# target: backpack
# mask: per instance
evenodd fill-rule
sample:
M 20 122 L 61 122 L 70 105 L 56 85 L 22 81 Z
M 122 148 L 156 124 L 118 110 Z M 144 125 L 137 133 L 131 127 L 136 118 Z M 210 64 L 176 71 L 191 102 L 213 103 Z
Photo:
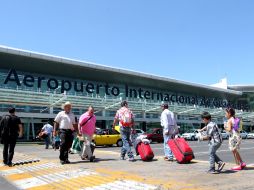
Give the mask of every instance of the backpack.
M 240 127 L 240 122 L 242 121 L 238 118 L 235 118 L 234 120 L 234 124 L 233 128 L 235 131 L 239 131 Z
M 126 110 L 122 113 L 121 121 L 120 119 L 120 121 L 121 125 L 127 127 L 127 126 L 131 126 L 133 122 L 133 116 L 130 110 L 128 109 Z

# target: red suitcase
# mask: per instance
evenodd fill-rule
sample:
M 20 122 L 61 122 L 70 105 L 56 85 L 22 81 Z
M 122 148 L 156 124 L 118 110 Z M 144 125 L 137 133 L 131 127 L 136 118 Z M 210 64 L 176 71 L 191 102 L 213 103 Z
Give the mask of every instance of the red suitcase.
M 168 144 L 170 148 L 178 163 L 182 164 L 187 163 L 189 163 L 193 158 L 194 160 L 194 155 L 192 150 L 189 145 L 185 140 L 184 138 L 178 138 L 174 139 L 170 139 L 168 142 Z
M 151 148 L 150 144 L 139 143 L 137 146 L 137 151 L 143 161 L 149 161 L 153 160 L 154 156 L 154 154 Z

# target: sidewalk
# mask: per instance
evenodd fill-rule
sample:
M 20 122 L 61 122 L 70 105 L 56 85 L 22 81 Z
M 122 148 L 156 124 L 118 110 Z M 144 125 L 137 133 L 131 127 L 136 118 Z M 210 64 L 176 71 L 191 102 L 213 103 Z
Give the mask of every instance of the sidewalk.
M 131 162 L 119 160 L 119 153 L 116 151 L 106 151 L 101 148 L 97 148 L 95 152 L 97 160 L 94 164 L 86 161 L 81 161 L 78 154 L 70 155 L 71 164 L 60 166 L 58 158 L 59 152 L 52 150 L 45 150 L 43 146 L 33 146 L 32 148 L 27 146 L 20 146 L 16 149 L 25 153 L 15 153 L 15 160 L 27 159 L 28 154 L 32 160 L 40 156 L 41 162 L 18 166 L 10 168 L 5 166 L 0 166 L 0 175 L 21 189 L 41 190 L 46 189 L 92 189 L 134 189 L 144 190 L 151 189 L 184 189 L 188 190 L 209 189 L 254 189 L 253 176 L 254 167 L 248 167 L 246 170 L 238 172 L 225 171 L 219 175 L 206 174 L 205 172 L 208 168 L 208 162 L 200 161 L 195 161 L 191 164 L 185 165 L 180 165 L 176 163 L 165 162 L 161 157 L 157 157 L 153 162 L 144 162 L 138 159 L 136 162 Z M 232 168 L 232 164 L 227 164 L 226 169 Z

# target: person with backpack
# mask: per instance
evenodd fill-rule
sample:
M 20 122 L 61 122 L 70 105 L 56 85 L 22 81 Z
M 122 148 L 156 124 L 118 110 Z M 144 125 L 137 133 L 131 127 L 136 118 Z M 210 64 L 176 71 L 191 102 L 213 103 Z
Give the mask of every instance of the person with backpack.
M 206 112 L 203 112 L 201 116 L 205 125 L 205 127 L 200 130 L 197 131 L 202 132 L 203 132 L 204 136 L 202 136 L 201 135 L 200 140 L 208 140 L 209 144 L 209 156 L 210 168 L 208 171 L 208 173 L 212 174 L 216 174 L 220 172 L 221 172 L 225 165 L 225 162 L 222 161 L 216 153 L 216 152 L 220 147 L 222 143 L 222 136 L 218 127 L 217 124 L 211 121 L 211 117 L 210 113 Z M 219 164 L 218 165 L 218 169 L 216 172 L 215 167 L 215 163 Z
M 241 141 L 240 128 L 240 119 L 235 117 L 235 110 L 232 108 L 227 108 L 225 117 L 228 119 L 227 122 L 224 123 L 224 126 L 225 130 L 229 132 L 229 148 L 232 152 L 234 156 L 236 164 L 236 166 L 232 168 L 232 170 L 237 171 L 244 169 L 246 166 L 246 164 L 242 159 L 239 152 L 238 151 L 240 148 Z
M 15 115 L 15 108 L 12 107 L 8 109 L 9 113 L 9 114 L 3 116 L 0 122 L 1 130 L 1 142 L 4 146 L 3 151 L 3 161 L 4 165 L 12 166 L 12 160 L 14 155 L 14 151 L 16 144 L 17 138 L 20 137 L 18 138 L 22 137 L 23 131 L 21 121 L 19 117 Z
M 173 154 L 168 144 L 168 141 L 174 137 L 178 132 L 178 128 L 174 113 L 170 111 L 169 111 L 168 107 L 169 108 L 168 104 L 163 104 L 161 105 L 163 112 L 162 110 L 161 117 L 161 125 L 163 128 L 164 147 L 164 155 L 165 153 L 164 160 L 167 161 L 173 161 Z
M 119 121 L 120 131 L 122 139 L 123 145 L 121 151 L 121 160 L 125 160 L 125 156 L 127 152 L 127 154 L 129 158 L 128 160 L 131 161 L 135 161 L 134 158 L 132 151 L 131 152 L 130 141 L 131 129 L 133 129 L 134 123 L 134 116 L 132 112 L 128 107 L 128 103 L 127 101 L 123 101 L 121 104 L 121 108 L 116 112 L 115 118 L 113 124 L 113 131 L 115 128 L 115 124 L 116 126 L 117 121 Z
M 83 150 L 81 155 L 81 159 L 85 161 L 86 157 L 91 161 L 89 162 L 93 162 L 95 158 L 95 156 L 93 156 L 93 154 L 91 150 L 91 145 L 94 133 L 95 133 L 96 127 L 96 117 L 94 113 L 94 109 L 92 106 L 88 106 L 88 111 L 82 115 L 81 116 L 79 120 L 78 130 L 79 132 L 83 137 Z

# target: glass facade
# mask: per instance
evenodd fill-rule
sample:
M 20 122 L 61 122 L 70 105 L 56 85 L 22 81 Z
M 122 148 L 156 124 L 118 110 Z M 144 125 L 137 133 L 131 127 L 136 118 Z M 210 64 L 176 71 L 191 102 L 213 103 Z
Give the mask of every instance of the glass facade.
M 92 105 L 95 107 L 97 119 L 97 127 L 102 128 L 111 128 L 117 108 L 118 110 L 122 100 L 127 99 L 130 107 L 135 115 L 136 127 L 146 131 L 153 128 L 160 128 L 160 118 L 161 110 L 160 106 L 162 102 L 168 102 L 171 110 L 177 115 L 181 133 L 192 129 L 196 129 L 202 126 L 200 115 L 203 111 L 209 111 L 220 126 L 222 125 L 224 114 L 224 108 L 231 105 L 236 107 L 238 116 L 242 118 L 244 122 L 244 129 L 248 131 L 252 131 L 254 115 L 252 112 L 254 109 L 254 92 L 243 92 L 242 96 L 232 98 L 224 99 L 220 97 L 206 97 L 200 96 L 198 92 L 182 93 L 183 89 L 179 89 L 179 92 L 171 91 L 169 85 L 168 89 L 161 89 L 156 86 L 154 88 L 140 87 L 124 84 L 119 80 L 114 83 L 110 83 L 97 81 L 75 79 L 66 77 L 33 73 L 25 72 L 13 69 L 0 69 L 0 113 L 5 113 L 8 107 L 15 106 L 17 112 L 21 117 L 25 127 L 25 136 L 23 140 L 29 140 L 34 139 L 36 135 L 40 130 L 44 123 L 49 119 L 52 121 L 56 114 L 62 110 L 61 106 L 64 102 L 69 101 L 73 104 L 73 113 L 78 117 L 85 112 L 88 106 Z

